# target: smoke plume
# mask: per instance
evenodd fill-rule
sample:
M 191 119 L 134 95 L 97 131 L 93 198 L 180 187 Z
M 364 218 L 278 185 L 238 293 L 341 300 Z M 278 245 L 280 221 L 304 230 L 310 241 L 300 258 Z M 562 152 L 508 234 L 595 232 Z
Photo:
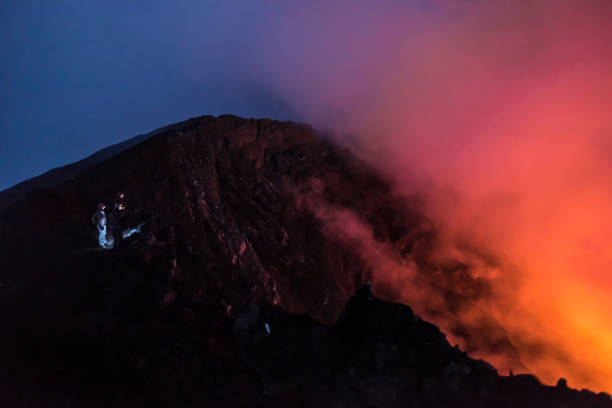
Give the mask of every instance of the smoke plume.
M 258 25 L 252 57 L 252 76 L 290 105 L 303 120 L 333 131 L 339 140 L 394 179 L 398 194 L 419 196 L 425 201 L 425 213 L 438 231 L 427 261 L 432 266 L 463 264 L 465 273 L 488 284 L 487 296 L 479 297 L 457 318 L 476 328 L 488 316 L 501 324 L 519 355 L 521 364 L 494 359 L 500 369 L 512 368 L 533 373 L 549 384 L 561 376 L 572 386 L 612 391 L 612 302 L 607 294 L 612 290 L 612 192 L 612 6 L 606 1 L 527 0 L 529 1 L 390 1 L 313 1 L 297 5 L 270 1 L 264 5 L 278 16 Z M 337 232 L 377 250 L 380 257 L 368 260 L 379 285 L 401 286 L 402 300 L 421 311 L 432 309 L 428 286 L 414 286 L 419 267 L 372 239 L 365 225 L 340 210 L 335 216 L 352 222 L 331 223 L 330 228 L 353 228 Z M 433 314 L 432 319 L 444 328 L 451 323 Z M 477 349 L 478 357 L 493 357 L 486 349 Z

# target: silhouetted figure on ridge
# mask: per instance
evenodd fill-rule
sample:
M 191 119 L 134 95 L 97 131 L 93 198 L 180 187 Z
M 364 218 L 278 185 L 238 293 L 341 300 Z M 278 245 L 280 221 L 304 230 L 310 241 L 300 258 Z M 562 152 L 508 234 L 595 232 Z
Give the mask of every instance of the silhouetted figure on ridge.
M 124 193 L 119 193 L 115 202 L 113 206 L 113 212 L 117 218 L 120 222 L 125 222 L 127 217 L 127 207 L 125 201 L 125 197 Z

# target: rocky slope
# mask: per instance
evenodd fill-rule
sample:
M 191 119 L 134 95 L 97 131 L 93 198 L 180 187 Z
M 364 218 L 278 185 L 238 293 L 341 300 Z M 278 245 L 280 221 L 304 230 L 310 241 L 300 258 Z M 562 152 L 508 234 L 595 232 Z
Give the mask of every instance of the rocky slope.
M 353 155 L 322 139 L 309 127 L 288 122 L 205 116 L 168 128 L 106 158 L 82 165 L 70 178 L 58 180 L 51 188 L 36 190 L 0 211 L 0 323 L 7 334 L 0 341 L 0 394 L 5 406 L 93 406 L 155 404 L 190 405 L 198 401 L 221 406 L 478 406 L 612 406 L 608 396 L 542 386 L 531 376 L 499 377 L 486 363 L 470 360 L 461 350 L 451 348 L 437 328 L 418 319 L 408 307 L 381 301 L 364 292 L 350 300 L 356 290 L 372 278 L 372 265 L 352 239 L 347 239 L 328 223 L 331 216 L 348 213 L 372 230 L 372 241 L 390 244 L 400 257 L 408 253 L 422 272 L 418 284 L 431 284 L 445 301 L 429 314 L 451 320 L 456 310 L 487 292 L 486 284 L 461 273 L 461 265 L 429 266 L 427 254 L 435 232 L 420 214 L 418 201 L 393 195 L 388 182 Z M 91 216 L 99 201 L 110 204 L 119 191 L 126 193 L 130 224 L 144 223 L 143 231 L 109 251 L 98 248 Z M 501 328 L 493 321 L 483 320 L 477 329 L 460 324 L 449 329 L 473 348 L 491 347 L 515 360 L 519 358 Z M 398 299 L 397 288 L 377 285 L 374 292 L 390 301 Z
M 155 135 L 172 130 L 178 130 L 190 126 L 190 121 L 186 121 L 163 127 L 152 132 L 134 137 L 102 149 L 87 157 L 74 163 L 53 169 L 45 173 L 19 183 L 8 189 L 0 191 L 0 210 L 1 210 L 25 198 L 28 193 L 34 190 L 41 189 L 51 189 L 67 181 L 75 178 L 84 170 L 102 162 L 127 149 Z

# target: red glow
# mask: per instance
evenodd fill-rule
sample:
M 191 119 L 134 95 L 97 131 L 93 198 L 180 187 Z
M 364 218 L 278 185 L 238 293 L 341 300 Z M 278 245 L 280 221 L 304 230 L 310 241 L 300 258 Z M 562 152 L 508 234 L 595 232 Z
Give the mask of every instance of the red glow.
M 438 248 L 431 256 L 434 263 L 458 258 L 470 265 L 472 275 L 486 276 L 493 284 L 495 296 L 481 305 L 499 320 L 507 330 L 527 370 L 552 384 L 561 376 L 567 378 L 570 386 L 612 391 L 612 215 L 612 7 L 606 1 L 530 1 L 468 2 L 463 6 L 450 6 L 451 2 L 437 2 L 429 10 L 387 5 L 375 11 L 363 4 L 358 7 L 326 6 L 325 12 L 287 8 L 284 22 L 270 28 L 264 70 L 281 94 L 309 120 L 321 127 L 334 127 L 358 153 L 395 177 L 400 192 L 427 197 L 427 214 L 442 231 Z M 411 266 L 399 266 L 393 254 L 371 261 L 379 279 L 401 284 L 405 272 L 415 273 Z M 493 270 L 464 248 L 466 243 L 495 255 L 499 265 Z M 418 311 L 425 295 L 405 282 L 404 299 Z M 480 315 L 466 312 L 463 319 L 478 319 Z

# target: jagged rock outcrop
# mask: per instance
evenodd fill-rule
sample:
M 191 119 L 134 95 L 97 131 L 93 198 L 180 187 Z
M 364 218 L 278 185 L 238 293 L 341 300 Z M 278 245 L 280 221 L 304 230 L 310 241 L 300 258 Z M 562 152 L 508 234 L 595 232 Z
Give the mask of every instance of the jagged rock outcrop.
M 527 375 L 500 377 L 492 366 L 481 360 L 470 359 L 463 351 L 449 345 L 444 334 L 435 326 L 422 320 L 407 306 L 382 301 L 371 294 L 368 287 L 363 287 L 347 304 L 339 320 L 328 329 L 303 316 L 288 315 L 277 309 L 260 310 L 256 314 L 250 309 L 238 315 L 235 325 L 242 319 L 251 322 L 248 335 L 239 329 L 233 332 L 242 357 L 260 380 L 268 394 L 263 400 L 283 406 L 336 406 L 427 407 L 566 407 L 570 406 L 593 407 L 606 407 L 612 404 L 609 395 L 569 389 L 565 386 L 550 387 L 541 385 L 535 377 Z M 268 335 L 264 331 L 264 321 L 270 321 L 272 329 Z
M 433 271 L 449 308 L 436 312 L 451 315 L 470 299 L 461 293 L 487 293 L 484 283 L 462 277 L 460 285 L 471 290 L 456 291 L 457 270 L 446 281 L 439 269 L 427 264 L 426 252 L 433 232 L 414 200 L 395 196 L 386 180 L 352 154 L 328 142 L 309 127 L 289 122 L 204 116 L 157 133 L 112 156 L 80 168 L 78 173 L 53 188 L 37 189 L 0 212 L 0 324 L 9 334 L 0 339 L 0 394 L 5 405 L 45 406 L 88 405 L 112 406 L 168 401 L 173 405 L 190 405 L 198 401 L 221 406 L 338 406 L 355 405 L 406 406 L 472 406 L 516 400 L 528 407 L 562 401 L 568 406 L 609 406 L 608 398 L 562 388 L 545 388 L 530 377 L 499 378 L 485 363 L 472 361 L 462 352 L 449 346 L 436 327 L 420 321 L 407 307 L 385 303 L 363 294 L 348 303 L 355 291 L 370 279 L 371 267 L 350 243 L 333 235 L 314 207 L 319 204 L 348 211 L 371 227 L 374 240 L 389 243 L 419 263 L 425 276 Z M 130 224 L 144 223 L 142 231 L 111 250 L 99 249 L 91 216 L 99 201 L 109 204 L 120 190 L 126 194 Z M 516 351 L 493 320 L 487 333 L 498 333 L 488 341 L 509 355 Z M 393 288 L 381 288 L 381 295 L 394 300 Z M 476 336 L 467 327 L 456 328 Z

